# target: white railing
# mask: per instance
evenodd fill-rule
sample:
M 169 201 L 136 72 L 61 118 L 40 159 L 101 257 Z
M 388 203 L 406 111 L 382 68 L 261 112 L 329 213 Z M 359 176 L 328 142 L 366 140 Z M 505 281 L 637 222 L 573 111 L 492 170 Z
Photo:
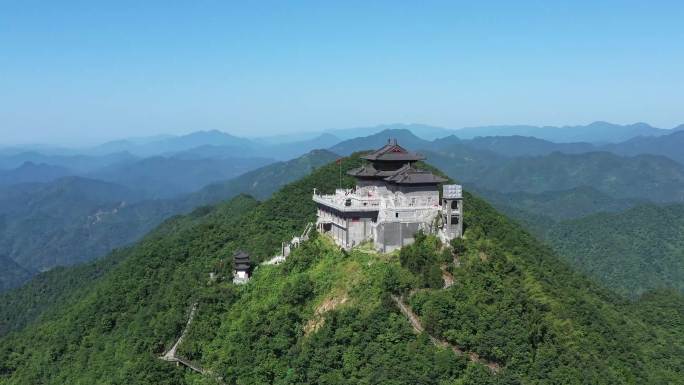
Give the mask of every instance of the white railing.
M 377 211 L 380 207 L 380 199 L 373 197 L 365 198 L 354 195 L 322 195 L 314 194 L 312 199 L 316 202 L 335 209 L 339 211 Z

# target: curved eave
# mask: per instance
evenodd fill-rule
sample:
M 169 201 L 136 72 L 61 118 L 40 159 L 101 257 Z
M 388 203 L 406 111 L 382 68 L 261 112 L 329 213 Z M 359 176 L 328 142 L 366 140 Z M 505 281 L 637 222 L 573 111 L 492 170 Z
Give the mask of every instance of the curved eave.
M 370 154 L 359 157 L 362 159 L 370 161 L 399 162 L 412 162 L 424 160 L 427 158 L 420 154 L 411 154 L 389 153 L 378 155 Z

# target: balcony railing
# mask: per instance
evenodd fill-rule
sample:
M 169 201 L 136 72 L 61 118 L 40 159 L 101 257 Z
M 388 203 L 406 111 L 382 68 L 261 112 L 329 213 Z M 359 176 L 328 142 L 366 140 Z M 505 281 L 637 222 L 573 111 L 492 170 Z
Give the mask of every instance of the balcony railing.
M 380 199 L 371 197 L 366 198 L 350 194 L 346 195 L 340 194 L 322 195 L 314 194 L 312 199 L 316 202 L 343 212 L 378 211 L 380 207 Z

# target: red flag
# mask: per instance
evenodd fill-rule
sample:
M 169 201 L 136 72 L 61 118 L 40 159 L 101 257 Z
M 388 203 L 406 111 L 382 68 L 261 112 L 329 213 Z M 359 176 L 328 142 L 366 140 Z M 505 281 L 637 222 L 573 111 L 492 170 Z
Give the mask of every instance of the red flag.
M 336 161 L 336 162 L 338 165 L 341 164 L 343 158 L 338 158 Z

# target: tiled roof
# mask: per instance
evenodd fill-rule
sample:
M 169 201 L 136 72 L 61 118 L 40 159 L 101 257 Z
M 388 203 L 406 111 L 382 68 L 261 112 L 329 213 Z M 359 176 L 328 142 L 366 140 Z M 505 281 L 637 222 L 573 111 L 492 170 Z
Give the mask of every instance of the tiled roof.
M 367 164 L 357 168 L 348 171 L 347 174 L 351 176 L 360 177 L 385 177 L 394 175 L 398 170 L 379 170 L 375 169 L 372 164 Z
M 395 174 L 384 179 L 387 182 L 398 184 L 436 184 L 444 182 L 448 180 L 435 175 L 428 171 L 414 168 L 408 165 L 407 165 L 397 170 Z
M 390 139 L 386 145 L 379 149 L 367 155 L 360 157 L 370 161 L 415 161 L 424 160 L 425 156 L 417 153 L 411 152 L 400 146 L 395 139 Z
M 249 254 L 244 251 L 240 250 L 234 253 L 233 257 L 234 263 L 249 263 L 250 259 L 250 258 Z
M 388 171 L 377 170 L 371 165 L 366 165 L 356 169 L 351 170 L 347 173 L 352 176 L 382 179 L 388 182 L 398 184 L 436 184 L 445 182 L 446 179 L 433 175 L 431 172 L 425 170 L 417 169 L 408 164 L 407 164 L 396 170 Z

